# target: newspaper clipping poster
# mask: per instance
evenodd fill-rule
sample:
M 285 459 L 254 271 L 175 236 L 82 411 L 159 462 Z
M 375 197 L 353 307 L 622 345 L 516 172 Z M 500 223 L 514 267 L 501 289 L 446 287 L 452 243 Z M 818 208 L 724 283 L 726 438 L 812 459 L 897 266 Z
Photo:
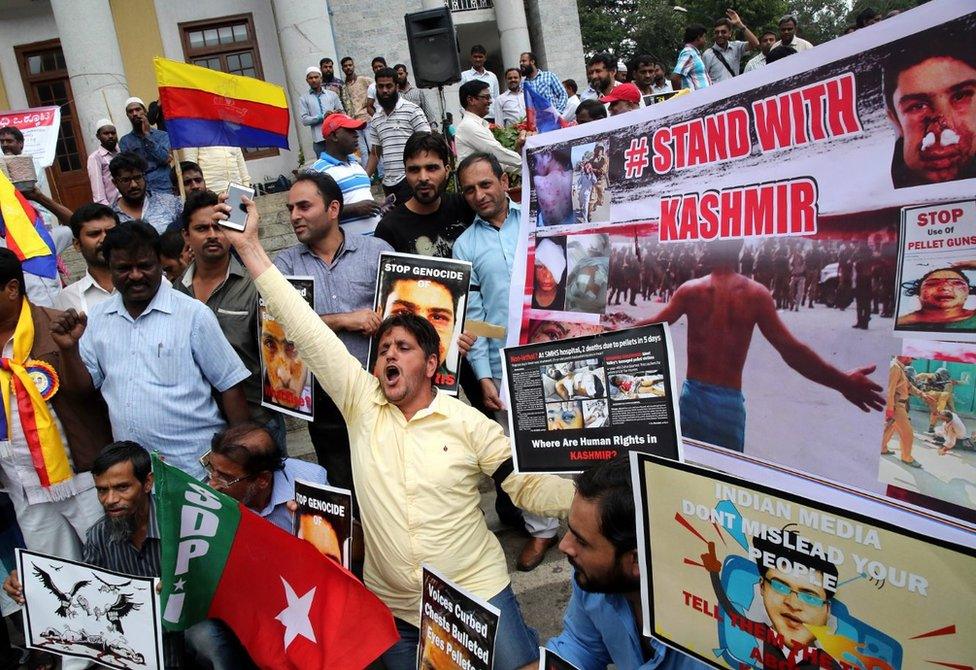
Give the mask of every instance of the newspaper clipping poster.
M 351 490 L 295 480 L 295 499 L 298 509 L 295 518 L 295 535 L 312 543 L 323 555 L 331 557 L 346 568 L 351 569 L 350 563 L 352 535 L 351 530 L 353 500 Z
M 418 670 L 491 670 L 494 658 L 494 646 L 500 614 L 499 610 L 486 601 L 460 588 L 428 565 L 423 565 L 423 588 L 421 608 L 420 642 L 418 654 Z
M 261 351 L 262 405 L 290 416 L 310 421 L 314 419 L 314 407 L 313 394 L 314 376 L 302 360 L 295 344 L 288 339 L 283 326 L 267 312 L 263 298 L 259 298 L 259 314 L 258 322 Z M 307 276 L 287 276 L 286 278 L 310 305 L 314 307 L 314 278 Z
M 434 328 L 440 339 L 439 364 L 434 381 L 437 389 L 451 395 L 458 395 L 460 352 L 457 341 L 463 331 L 471 271 L 470 263 L 456 260 L 396 253 L 382 253 L 380 259 L 374 306 L 383 319 L 392 315 L 410 313 L 424 317 Z M 368 369 L 372 370 L 376 355 L 371 346 Z
M 891 359 L 886 389 L 887 400 L 879 463 L 879 481 L 905 490 L 929 496 L 937 496 L 962 507 L 976 510 L 976 348 L 976 344 L 914 339 L 905 339 L 902 354 Z
M 939 537 L 880 521 L 887 505 L 801 477 L 794 477 L 804 497 L 760 485 L 769 466 L 756 466 L 748 480 L 648 455 L 632 454 L 646 632 L 716 668 L 734 669 L 803 668 L 913 670 L 929 667 L 969 668 L 976 664 L 976 620 L 970 615 L 976 592 L 976 550 L 944 539 L 966 535 L 941 528 Z M 874 505 L 870 516 L 854 511 L 861 501 Z M 842 500 L 845 507 L 835 507 L 823 501 Z
M 976 200 L 969 199 L 934 205 L 904 208 L 902 212 L 899 261 L 900 275 L 895 330 L 915 337 L 953 340 L 976 341 Z
M 949 478 L 922 495 L 878 482 L 876 463 L 883 431 L 884 391 L 890 359 L 900 353 L 903 334 L 896 321 L 950 310 L 952 317 L 921 316 L 921 328 L 943 319 L 941 339 L 963 339 L 976 302 L 965 285 L 976 285 L 976 270 L 967 270 L 974 233 L 970 210 L 976 186 L 976 107 L 970 98 L 976 18 L 972 0 L 937 0 L 726 82 L 624 114 L 528 137 L 523 164 L 522 226 L 512 273 L 507 342 L 509 346 L 628 328 L 643 322 L 668 322 L 672 329 L 682 437 L 763 459 L 976 523 L 976 511 L 949 502 L 957 488 Z M 936 310 L 923 308 L 919 296 L 904 293 L 930 269 L 948 269 L 931 280 Z M 916 244 L 899 277 L 899 249 L 903 247 L 902 212 L 907 209 Z M 936 99 L 953 104 L 951 114 L 931 112 Z
M 509 426 L 514 445 L 514 459 L 517 472 L 550 473 L 573 473 L 632 450 L 648 452 L 669 458 L 678 458 L 681 440 L 677 417 L 670 334 L 666 324 L 651 325 L 603 334 L 504 349 L 505 383 L 513 409 L 509 414 Z
M 136 577 L 100 569 L 81 563 L 52 557 L 17 548 L 17 564 L 25 600 L 23 611 L 25 639 L 28 647 L 68 657 L 94 660 L 102 666 L 124 670 L 145 669 L 162 670 L 164 666 L 159 606 L 153 578 Z

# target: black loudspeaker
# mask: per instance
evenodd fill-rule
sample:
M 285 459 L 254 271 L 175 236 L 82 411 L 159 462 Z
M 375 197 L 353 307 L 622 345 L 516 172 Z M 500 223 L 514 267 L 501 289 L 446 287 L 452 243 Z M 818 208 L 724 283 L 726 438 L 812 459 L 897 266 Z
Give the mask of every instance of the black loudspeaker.
M 460 67 L 456 35 L 450 10 L 445 6 L 440 8 L 405 14 L 406 32 L 416 86 L 423 88 L 434 88 L 451 84 L 460 81 Z

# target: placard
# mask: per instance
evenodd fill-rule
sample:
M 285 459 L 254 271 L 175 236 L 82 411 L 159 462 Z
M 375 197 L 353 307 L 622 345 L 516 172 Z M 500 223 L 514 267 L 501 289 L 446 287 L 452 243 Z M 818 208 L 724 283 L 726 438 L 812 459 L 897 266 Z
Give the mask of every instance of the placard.
M 56 157 L 57 141 L 61 125 L 61 111 L 59 106 L 48 106 L 14 111 L 0 112 L 0 128 L 12 126 L 20 130 L 24 136 L 24 147 L 22 155 L 31 155 L 40 169 L 51 166 Z
M 516 471 L 539 473 L 574 473 L 632 450 L 649 452 L 669 458 L 678 458 L 681 442 L 678 420 L 669 330 L 666 324 L 653 324 L 647 326 L 598 335 L 507 348 L 503 350 L 503 380 L 513 406 L 508 416 Z
M 302 360 L 295 344 L 288 339 L 283 327 L 267 310 L 264 299 L 259 297 L 258 317 L 259 339 L 261 350 L 262 406 L 307 421 L 314 421 L 314 375 Z M 315 278 L 308 276 L 286 276 L 286 278 L 310 306 L 314 306 Z
M 890 359 L 901 352 L 900 336 L 920 334 L 895 332 L 899 292 L 904 313 L 919 310 L 918 301 L 897 285 L 903 209 L 914 218 L 934 210 L 964 210 L 953 223 L 937 212 L 924 228 L 968 245 L 976 233 L 965 212 L 976 188 L 976 108 L 968 94 L 974 74 L 970 44 L 976 42 L 976 14 L 967 0 L 936 0 L 875 25 L 711 87 L 621 115 L 527 138 L 523 170 L 522 225 L 514 264 L 509 307 L 508 345 L 632 327 L 637 323 L 663 321 L 672 326 L 682 437 L 762 458 L 873 493 L 890 494 L 877 477 L 877 456 L 884 429 L 884 392 Z M 912 499 L 975 523 L 976 515 L 932 497 Z M 589 176 L 597 153 L 607 154 L 610 167 L 600 185 Z M 950 116 L 925 111 L 951 99 L 961 101 Z M 904 283 L 921 276 L 906 263 Z M 968 282 L 976 282 L 976 271 L 963 270 Z
M 973 644 L 976 626 L 969 613 L 976 590 L 976 555 L 970 534 L 965 546 L 943 539 L 954 534 L 949 527 L 927 534 L 881 520 L 887 516 L 901 520 L 907 516 L 894 508 L 885 515 L 885 504 L 764 465 L 739 463 L 740 473 L 748 469 L 748 480 L 649 455 L 631 454 L 637 510 L 645 633 L 718 668 L 873 668 L 905 670 L 927 667 L 971 667 L 976 660 Z M 911 520 L 916 527 L 938 525 L 918 518 Z M 776 480 L 780 491 L 755 482 Z M 853 510 L 873 510 L 872 517 Z
M 155 579 L 121 574 L 78 562 L 61 559 L 17 548 L 17 564 L 25 601 L 23 612 L 25 640 L 28 647 L 68 657 L 90 659 L 104 666 L 121 670 L 144 669 L 162 670 L 164 666 L 158 596 L 155 592 Z
M 544 647 L 540 647 L 540 657 L 539 670 L 578 670 L 576 666 L 567 661 L 554 652 L 549 650 Z
M 458 395 L 460 352 L 457 340 L 463 332 L 472 264 L 465 261 L 390 252 L 381 253 L 374 302 L 374 307 L 383 319 L 392 315 L 409 313 L 424 317 L 433 327 L 440 338 L 439 365 L 434 378 L 434 384 L 437 389 L 451 395 Z M 367 368 L 371 372 L 376 358 L 375 341 L 371 345 Z
M 295 517 L 295 535 L 312 543 L 324 555 L 331 557 L 348 569 L 351 569 L 352 517 L 353 498 L 351 490 L 296 480 L 295 485 L 295 500 L 298 508 Z
M 491 670 L 494 658 L 494 646 L 500 614 L 499 610 L 486 601 L 464 590 L 427 565 L 422 565 L 423 587 L 421 607 L 420 643 L 418 653 L 418 670 Z

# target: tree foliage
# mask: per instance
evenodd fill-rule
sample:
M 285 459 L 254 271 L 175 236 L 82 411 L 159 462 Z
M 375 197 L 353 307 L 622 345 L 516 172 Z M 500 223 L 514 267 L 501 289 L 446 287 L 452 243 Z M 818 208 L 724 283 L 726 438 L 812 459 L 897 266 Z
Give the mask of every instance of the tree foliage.
M 608 51 L 625 61 L 639 54 L 649 54 L 668 64 L 672 63 L 681 44 L 684 27 L 698 22 L 710 29 L 715 19 L 725 15 L 726 8 L 737 10 L 745 24 L 756 34 L 767 27 L 775 30 L 781 16 L 790 12 L 798 18 L 799 35 L 815 44 L 820 44 L 843 34 L 847 25 L 853 24 L 857 13 L 869 6 L 875 9 L 883 16 L 892 10 L 905 10 L 920 4 L 920 0 L 855 0 L 852 8 L 847 0 L 738 0 L 730 2 L 723 0 L 577 0 L 584 48 L 587 56 L 599 51 Z

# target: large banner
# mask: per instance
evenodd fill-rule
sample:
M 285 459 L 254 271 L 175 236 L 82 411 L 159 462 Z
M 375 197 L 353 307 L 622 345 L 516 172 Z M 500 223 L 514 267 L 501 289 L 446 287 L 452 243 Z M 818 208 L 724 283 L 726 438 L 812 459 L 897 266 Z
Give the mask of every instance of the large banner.
M 922 261 L 952 271 L 925 278 L 917 259 L 937 236 L 944 245 L 971 245 L 976 225 L 967 214 L 976 182 L 976 14 L 967 0 L 937 0 L 879 24 L 706 89 L 616 117 L 528 138 L 523 183 L 523 224 L 510 305 L 509 344 L 524 344 L 625 328 L 644 320 L 670 322 L 674 336 L 682 437 L 758 456 L 879 494 L 888 490 L 878 477 L 890 361 L 902 349 L 895 329 L 896 301 L 950 340 L 965 334 L 976 307 L 976 267 L 966 253 L 935 254 Z M 938 450 L 919 449 L 913 462 L 894 463 L 912 483 L 910 500 L 976 520 L 976 483 L 934 473 Z M 906 289 L 897 284 L 901 221 L 933 223 L 902 268 Z M 958 296 L 928 298 L 927 279 L 935 291 L 953 290 Z
M 972 668 L 976 662 L 976 623 L 972 616 L 972 603 L 976 597 L 976 555 L 970 534 L 967 545 L 952 544 L 953 529 L 930 524 L 935 533 L 925 533 L 884 521 L 886 505 L 796 477 L 789 477 L 756 463 L 744 479 L 648 455 L 631 454 L 638 517 L 645 632 L 718 668 L 738 670 L 795 668 L 847 670 L 914 670 L 927 667 Z M 753 483 L 776 479 L 775 488 Z
M 631 451 L 641 451 L 675 459 L 679 459 L 681 444 L 674 387 L 673 363 L 668 325 L 653 324 L 624 331 L 503 349 L 503 382 L 513 406 L 508 415 L 516 472 L 573 473 Z

